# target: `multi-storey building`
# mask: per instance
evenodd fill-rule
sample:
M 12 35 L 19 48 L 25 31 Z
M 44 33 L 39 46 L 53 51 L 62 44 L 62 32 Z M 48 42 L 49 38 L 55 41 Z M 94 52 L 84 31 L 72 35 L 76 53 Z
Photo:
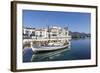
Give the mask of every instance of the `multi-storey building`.
M 33 39 L 40 38 L 61 38 L 62 36 L 62 38 L 70 36 L 69 35 L 69 33 L 68 28 L 64 29 L 66 28 L 56 27 L 50 27 L 48 28 L 37 29 L 35 28 L 23 28 L 23 37 L 24 39 L 33 38 Z

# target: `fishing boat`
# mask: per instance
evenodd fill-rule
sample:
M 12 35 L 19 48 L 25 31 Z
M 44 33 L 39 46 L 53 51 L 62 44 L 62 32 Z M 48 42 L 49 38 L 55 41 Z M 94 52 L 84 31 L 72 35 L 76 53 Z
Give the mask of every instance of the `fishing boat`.
M 48 26 L 48 32 L 47 30 L 48 34 L 48 37 L 46 41 L 48 43 L 44 44 L 42 43 L 45 41 L 38 41 L 37 45 L 35 44 L 34 46 L 32 42 L 31 44 L 31 47 L 33 51 L 34 53 L 34 51 L 37 52 L 41 52 L 52 51 L 66 48 L 70 45 L 70 42 L 68 37 L 70 36 L 68 34 L 67 37 L 62 37 L 64 38 L 58 37 L 57 36 L 54 40 L 51 36 L 51 32 L 52 32 Z M 57 29 L 56 27 L 55 29 Z
M 24 49 L 28 47 L 32 49 L 34 53 L 35 52 L 40 52 L 51 51 L 67 48 L 70 44 L 71 36 L 69 35 L 68 26 L 67 28 L 55 27 L 49 27 L 49 26 L 46 28 L 42 28 L 38 29 L 32 28 L 24 28 L 23 32 L 24 31 L 23 35 L 24 33 L 23 38 L 24 39 L 23 42 L 24 46 L 23 47 Z
M 41 52 L 52 51 L 62 49 L 66 48 L 70 45 L 69 44 L 65 45 L 56 45 L 58 44 L 54 45 L 56 44 L 52 45 L 42 46 L 33 46 L 31 47 L 33 51 L 37 52 Z

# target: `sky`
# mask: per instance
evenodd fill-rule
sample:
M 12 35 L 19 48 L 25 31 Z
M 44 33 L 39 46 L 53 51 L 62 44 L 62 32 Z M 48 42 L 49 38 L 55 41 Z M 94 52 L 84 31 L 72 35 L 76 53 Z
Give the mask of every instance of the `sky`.
M 78 12 L 65 12 L 51 11 L 43 11 L 29 10 L 23 10 L 23 17 L 22 15 L 23 19 L 22 17 L 23 21 L 23 26 L 26 27 L 41 28 L 46 28 L 48 26 L 56 26 L 64 28 L 64 27 L 68 27 L 70 31 L 75 32 L 79 32 L 90 33 L 90 29 L 91 25 L 90 27 L 91 23 L 91 14 L 89 13 L 84 13 L 80 12 L 82 13 Z

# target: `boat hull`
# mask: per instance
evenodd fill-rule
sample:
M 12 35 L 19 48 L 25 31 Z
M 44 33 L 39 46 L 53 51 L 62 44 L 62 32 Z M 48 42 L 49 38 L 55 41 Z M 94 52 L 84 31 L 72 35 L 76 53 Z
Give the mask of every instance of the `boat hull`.
M 32 47 L 32 51 L 35 52 L 42 52 L 53 51 L 63 49 L 68 47 L 70 45 L 66 45 L 64 46 L 60 46 L 52 47 L 54 46 L 48 47 Z

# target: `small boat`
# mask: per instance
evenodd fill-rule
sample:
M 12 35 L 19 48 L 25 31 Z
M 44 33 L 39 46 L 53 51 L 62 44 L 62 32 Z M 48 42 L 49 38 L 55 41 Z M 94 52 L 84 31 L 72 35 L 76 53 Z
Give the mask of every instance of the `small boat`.
M 30 44 L 31 48 L 32 48 L 33 52 L 39 52 L 52 51 L 66 48 L 70 45 L 70 42 L 68 40 L 64 40 L 67 42 L 63 42 L 61 41 L 65 39 L 57 38 L 57 36 L 55 40 L 53 39 L 52 38 L 50 33 L 51 33 L 49 26 L 48 29 L 48 40 L 46 42 L 48 43 L 44 44 L 43 45 L 43 41 L 39 41 L 35 44 L 33 46 L 33 43 Z M 66 36 L 66 38 L 67 38 L 67 37 Z
M 40 52 L 53 51 L 61 49 L 67 48 L 71 45 L 68 43 L 65 45 L 61 43 L 57 42 L 58 43 L 48 43 L 48 45 L 42 46 L 35 46 L 31 45 L 31 47 L 34 53 L 35 52 Z

